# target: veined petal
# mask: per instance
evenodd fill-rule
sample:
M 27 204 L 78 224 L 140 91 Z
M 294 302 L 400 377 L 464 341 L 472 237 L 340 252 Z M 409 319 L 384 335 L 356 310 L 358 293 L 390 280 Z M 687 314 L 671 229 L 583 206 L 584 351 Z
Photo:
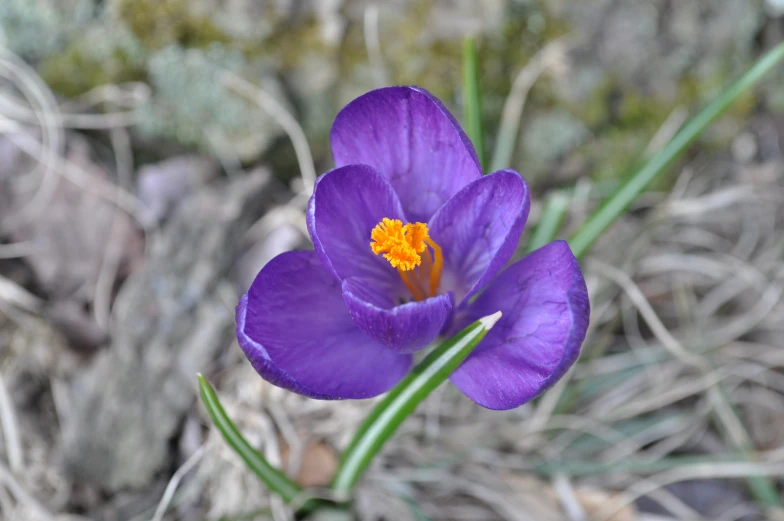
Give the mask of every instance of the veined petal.
M 451 315 L 453 307 L 453 297 L 451 292 L 416 302 L 410 302 L 397 306 L 388 296 L 379 291 L 372 280 L 360 278 L 344 279 L 342 287 L 344 301 L 355 323 L 365 334 L 389 348 L 401 353 L 415 352 L 429 345 L 439 333 Z
M 530 209 L 530 194 L 527 184 L 518 173 L 512 170 L 502 170 L 479 179 L 466 186 L 437 211 L 429 224 L 431 237 L 442 247 L 444 258 L 444 270 L 441 288 L 454 291 L 458 307 L 490 281 L 512 256 L 517 245 Z
M 390 389 L 410 370 L 412 357 L 395 353 L 368 337 L 357 328 L 344 304 L 339 282 L 322 266 L 314 251 L 295 251 L 282 254 L 270 261 L 261 271 L 237 307 L 236 316 L 238 341 L 246 356 L 258 373 L 272 384 L 309 397 L 321 399 L 356 399 L 373 397 Z
M 383 257 L 374 255 L 370 248 L 372 230 L 384 218 L 403 219 L 403 213 L 398 197 L 389 182 L 371 167 L 364 165 L 347 165 L 330 171 L 319 177 L 310 200 L 307 213 L 307 224 L 316 252 L 326 268 L 340 280 L 350 277 L 365 277 L 371 279 L 390 296 L 404 293 L 404 288 L 398 274 Z
M 467 324 L 478 318 L 500 310 L 503 316 L 464 363 L 453 374 L 450 379 L 461 391 L 478 404 L 490 409 L 509 409 L 517 407 L 542 393 L 560 379 L 577 359 L 589 323 L 589 303 L 586 285 L 577 262 L 565 241 L 556 241 L 537 250 L 514 264 L 498 276 L 471 306 L 458 325 Z
M 354 100 L 341 110 L 334 122 L 330 137 L 333 156 L 337 166 L 358 163 L 370 165 L 388 179 L 398 194 L 408 220 L 426 222 L 439 207 L 468 183 L 481 177 L 482 171 L 472 144 L 455 119 L 438 99 L 425 90 L 414 87 L 389 87 L 372 91 Z

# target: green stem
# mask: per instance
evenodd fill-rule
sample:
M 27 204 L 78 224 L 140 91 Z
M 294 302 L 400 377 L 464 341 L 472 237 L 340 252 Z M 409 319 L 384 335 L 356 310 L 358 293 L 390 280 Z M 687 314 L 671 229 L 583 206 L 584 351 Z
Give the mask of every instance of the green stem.
M 279 495 L 285 502 L 290 502 L 302 493 L 301 488 L 280 471 L 269 464 L 264 457 L 249 444 L 226 414 L 213 388 L 201 374 L 197 374 L 201 396 L 204 404 L 213 423 L 221 433 L 226 441 L 268 488 Z
M 464 43 L 463 64 L 463 92 L 465 108 L 465 119 L 466 131 L 474 146 L 483 171 L 486 165 L 484 146 L 484 137 L 481 102 L 481 92 L 479 79 L 478 62 L 475 44 L 473 38 L 467 38 Z
M 743 75 L 726 89 L 681 129 L 665 147 L 638 170 L 628 177 L 618 190 L 595 211 L 573 235 L 569 243 L 574 254 L 580 259 L 601 235 L 628 207 L 644 189 L 670 165 L 706 128 L 734 102 L 774 68 L 784 57 L 784 43 L 781 43 L 764 55 Z
M 501 316 L 500 311 L 492 315 L 479 319 L 436 348 L 395 387 L 390 391 L 365 420 L 341 458 L 340 464 L 332 483 L 332 489 L 337 493 L 347 493 L 352 489 L 373 458 L 401 424 L 430 393 L 446 380 L 449 376 L 467 357 Z

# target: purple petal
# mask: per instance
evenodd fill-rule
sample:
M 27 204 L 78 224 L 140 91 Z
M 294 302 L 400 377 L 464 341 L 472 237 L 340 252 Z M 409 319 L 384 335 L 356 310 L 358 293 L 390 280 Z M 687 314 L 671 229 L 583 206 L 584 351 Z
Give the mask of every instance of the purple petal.
M 350 278 L 343 281 L 342 289 L 345 303 L 355 323 L 365 334 L 389 348 L 402 353 L 409 353 L 417 351 L 429 345 L 439 333 L 449 318 L 453 308 L 453 297 L 451 292 L 417 302 L 411 302 L 396 306 L 394 301 L 377 289 L 374 281 L 360 278 Z
M 313 251 L 295 251 L 281 254 L 265 265 L 237 307 L 236 315 L 238 340 L 245 354 L 258 373 L 272 384 L 306 396 L 320 399 L 369 398 L 387 391 L 406 375 L 412 364 L 412 357 L 393 352 L 365 335 L 355 326 L 343 302 L 339 283 L 322 265 Z
M 371 165 L 390 181 L 400 198 L 409 221 L 427 222 L 437 209 L 464 186 L 482 175 L 481 168 L 472 144 L 457 122 L 440 101 L 425 90 L 414 87 L 389 87 L 372 91 L 356 99 L 343 108 L 336 118 L 331 133 L 331 148 L 337 166 L 355 163 Z
M 530 193 L 527 185 L 518 173 L 512 170 L 502 170 L 477 180 L 465 187 L 436 212 L 429 225 L 431 235 L 444 251 L 444 271 L 441 288 L 454 291 L 458 307 L 488 283 L 512 256 L 517 245 L 530 208 Z
M 363 277 L 371 279 L 390 296 L 403 293 L 404 289 L 397 271 L 381 256 L 373 255 L 370 245 L 371 231 L 384 217 L 403 220 L 404 216 L 398 198 L 388 181 L 372 168 L 365 165 L 348 165 L 333 170 L 321 176 L 317 182 L 310 200 L 307 215 L 307 224 L 316 251 L 326 268 L 340 280 L 350 277 Z
M 557 241 L 544 246 L 512 265 L 494 280 L 472 305 L 461 323 L 465 324 L 500 310 L 503 316 L 464 363 L 454 372 L 450 379 L 468 397 L 483 407 L 500 410 L 515 408 L 537 396 L 557 382 L 577 359 L 589 323 L 589 302 L 586 286 L 578 264 L 565 241 Z

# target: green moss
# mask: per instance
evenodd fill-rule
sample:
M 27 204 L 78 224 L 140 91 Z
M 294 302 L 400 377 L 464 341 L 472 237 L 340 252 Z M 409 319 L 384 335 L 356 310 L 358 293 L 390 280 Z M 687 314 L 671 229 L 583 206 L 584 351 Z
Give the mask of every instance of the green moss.
M 731 80 L 734 74 L 726 67 L 706 77 L 687 76 L 680 80 L 680 92 L 682 100 L 695 110 L 706 104 L 720 93 Z M 727 110 L 722 117 L 743 121 L 747 119 L 757 105 L 758 97 L 754 89 L 749 89 L 743 94 Z
M 619 83 L 613 78 L 606 78 L 598 87 L 593 90 L 585 101 L 581 100 L 574 102 L 561 101 L 566 104 L 571 112 L 576 115 L 590 128 L 594 129 L 606 123 L 609 117 L 609 105 L 620 89 Z M 555 93 L 555 88 L 550 90 Z
M 642 132 L 630 132 L 626 130 L 612 129 L 601 136 L 582 150 L 588 159 L 591 166 L 591 175 L 595 180 L 614 179 L 625 176 L 641 161 L 643 153 L 651 137 Z
M 642 161 L 644 152 L 655 134 L 672 111 L 672 107 L 634 90 L 625 90 L 618 99 L 609 103 L 617 105 L 608 111 L 607 124 L 594 142 L 586 150 L 593 166 L 592 177 L 597 180 L 612 179 L 625 176 Z
M 571 150 L 565 150 L 550 162 L 540 166 L 545 172 L 556 167 L 556 161 L 574 154 L 581 158 L 580 163 L 585 163 L 590 176 L 595 179 L 613 179 L 623 175 L 638 162 L 645 147 L 672 109 L 665 104 L 633 88 L 623 87 L 617 78 L 609 76 L 582 94 L 582 99 L 567 99 L 560 97 L 553 78 L 543 78 L 536 86 L 530 98 L 530 104 L 549 114 L 565 111 L 586 127 L 592 138 L 575 141 Z M 522 146 L 516 158 L 519 165 L 528 165 L 529 159 Z M 532 142 L 530 137 L 523 136 L 523 142 Z
M 78 96 L 96 87 L 104 84 L 143 80 L 145 76 L 143 69 L 136 68 L 130 65 L 126 56 L 118 51 L 111 63 L 102 63 L 82 54 L 78 49 L 68 49 L 64 54 L 48 58 L 43 62 L 40 68 L 40 75 L 52 89 L 68 97 Z
M 49 56 L 42 61 L 39 67 L 39 72 L 48 85 L 57 92 L 70 97 L 78 96 L 98 86 L 110 83 L 144 80 L 146 76 L 144 54 L 138 42 L 128 33 L 120 29 L 109 30 L 97 27 L 95 30 L 89 31 L 73 42 L 61 53 Z
M 413 3 L 404 20 L 386 19 L 382 39 L 382 50 L 390 84 L 411 84 L 424 87 L 451 106 L 458 105 L 462 86 L 462 43 L 459 35 L 439 37 L 433 34 L 433 6 L 427 2 Z M 568 32 L 568 26 L 559 20 L 547 15 L 542 5 L 546 2 L 528 2 L 523 5 L 514 2 L 508 7 L 499 31 L 476 39 L 486 127 L 491 132 L 496 127 L 503 104 L 516 75 L 547 42 Z M 349 77 L 368 65 L 368 57 L 361 23 L 348 26 L 344 44 L 341 50 L 341 77 Z
M 222 31 L 207 17 L 194 14 L 189 10 L 187 0 L 120 0 L 118 4 L 117 12 L 121 21 L 127 25 L 134 34 L 148 49 L 159 49 L 174 44 L 187 48 L 192 47 L 205 47 L 212 43 L 229 43 L 232 39 Z
M 263 56 L 276 62 L 281 71 L 289 71 L 297 67 L 305 56 L 314 53 L 325 55 L 325 60 L 336 53 L 337 49 L 330 49 L 324 44 L 317 21 L 313 18 L 308 18 L 291 27 L 283 23 L 267 37 L 260 41 L 250 43 L 245 45 L 243 50 L 248 57 Z
M 431 40 L 423 40 L 423 35 L 432 34 L 432 30 L 427 31 L 432 19 L 432 5 L 427 2 L 416 2 L 411 5 L 411 11 L 405 20 L 398 20 L 395 24 L 394 29 L 388 33 L 395 36 L 391 42 L 389 37 L 384 43 L 384 56 L 391 83 L 417 85 L 427 89 L 436 96 L 446 101 L 453 100 L 456 92 L 459 92 L 462 81 L 462 42 L 458 39 L 446 41 L 431 37 Z M 356 27 L 356 39 L 364 42 L 361 27 Z M 482 50 L 483 42 L 478 42 L 478 48 Z M 480 54 L 479 63 L 484 62 Z M 367 53 L 363 59 L 367 62 Z
M 549 100 L 551 104 L 565 106 L 585 124 L 597 132 L 601 132 L 608 127 L 628 130 L 645 129 L 655 129 L 661 124 L 673 108 L 670 104 L 647 94 L 633 87 L 624 86 L 617 77 L 608 76 L 582 100 L 569 101 L 553 97 Z M 552 86 L 548 85 L 537 90 L 537 92 L 544 90 L 551 93 L 556 92 Z
M 643 158 L 643 152 L 666 119 L 676 107 L 685 107 L 691 114 L 715 96 L 728 81 L 729 73 L 722 70 L 711 76 L 699 78 L 691 75 L 681 78 L 675 101 L 656 98 L 628 85 L 623 85 L 618 78 L 609 76 L 593 90 L 585 100 L 572 102 L 555 98 L 552 86 L 540 86 L 536 92 L 546 91 L 550 97 L 539 95 L 537 101 L 552 106 L 564 106 L 592 130 L 595 139 L 574 150 L 588 161 L 591 176 L 595 179 L 610 179 L 622 177 L 638 165 Z M 747 93 L 735 104 L 710 131 L 701 137 L 702 147 L 715 148 L 725 148 L 734 135 L 737 125 L 721 125 L 729 121 L 741 122 L 746 119 L 756 105 L 756 96 L 752 93 Z M 671 182 L 663 178 L 655 188 L 666 188 Z M 723 132 L 722 128 L 729 128 L 732 132 Z

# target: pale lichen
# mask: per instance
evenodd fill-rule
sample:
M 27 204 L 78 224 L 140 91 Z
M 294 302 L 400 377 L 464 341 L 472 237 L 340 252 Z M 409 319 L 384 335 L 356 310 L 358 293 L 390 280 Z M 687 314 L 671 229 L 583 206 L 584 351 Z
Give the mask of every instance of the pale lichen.
M 57 52 L 65 46 L 67 37 L 75 31 L 89 23 L 96 14 L 96 9 L 92 0 L 39 0 L 34 2 L 30 0 L 1 0 L 0 5 L 0 43 L 21 56 L 30 59 L 45 57 Z
M 148 61 L 148 79 L 155 93 L 151 101 L 145 108 L 140 126 L 141 131 L 151 136 L 165 137 L 186 145 L 220 154 L 222 146 L 230 144 L 232 151 L 243 159 L 255 157 L 277 136 L 282 132 L 279 126 L 263 111 L 225 88 L 222 79 L 224 71 L 241 71 L 250 80 L 285 104 L 285 97 L 279 84 L 271 74 L 266 74 L 263 62 L 249 62 L 241 52 L 228 49 L 218 43 L 203 49 L 184 49 L 177 46 L 171 46 L 154 53 Z

